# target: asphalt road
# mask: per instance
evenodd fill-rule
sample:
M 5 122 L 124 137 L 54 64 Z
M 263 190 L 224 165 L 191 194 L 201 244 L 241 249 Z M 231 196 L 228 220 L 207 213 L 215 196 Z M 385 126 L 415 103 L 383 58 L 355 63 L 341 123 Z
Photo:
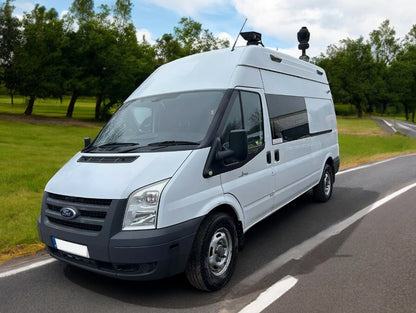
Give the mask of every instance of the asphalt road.
M 394 121 L 394 126 L 396 129 L 404 134 L 409 137 L 416 138 L 416 124 L 411 123 L 403 121 L 395 120 Z
M 416 155 L 402 157 L 340 173 L 336 179 L 333 197 L 327 204 L 314 203 L 308 193 L 254 227 L 246 235 L 246 244 L 239 256 L 237 267 L 232 280 L 224 289 L 214 293 L 200 292 L 191 288 L 182 275 L 156 282 L 124 282 L 100 276 L 57 262 L 6 277 L 1 276 L 2 271 L 9 270 L 14 264 L 0 267 L 0 313 L 17 312 L 219 312 L 239 312 L 271 286 L 288 276 L 297 279 L 295 285 L 263 311 L 266 312 L 416 312 L 416 187 L 381 205 L 337 234 L 323 239 L 320 234 L 359 213 L 365 208 L 399 190 L 416 182 Z M 308 242 L 321 237 L 321 243 L 315 247 Z
M 416 124 L 404 121 L 382 118 L 377 118 L 372 118 L 377 121 L 378 125 L 384 130 L 389 133 L 393 133 L 400 132 L 405 135 L 412 138 L 416 138 Z

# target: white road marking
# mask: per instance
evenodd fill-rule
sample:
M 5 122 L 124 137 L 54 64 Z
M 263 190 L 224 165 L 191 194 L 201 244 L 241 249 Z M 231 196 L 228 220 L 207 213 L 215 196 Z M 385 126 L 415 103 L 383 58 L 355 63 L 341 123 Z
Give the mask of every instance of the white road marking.
M 416 182 L 415 182 L 381 199 L 357 212 L 348 218 L 338 223 L 333 225 L 314 236 L 306 240 L 300 244 L 290 249 L 269 263 L 261 269 L 246 278 L 240 282 L 240 286 L 249 288 L 251 286 L 261 281 L 268 276 L 287 263 L 292 260 L 298 260 L 311 251 L 330 238 L 338 234 L 368 214 L 386 203 L 408 191 L 416 187 Z M 244 312 L 251 312 L 249 311 L 241 311 Z
M 52 258 L 51 258 L 49 259 L 48 259 L 36 262 L 25 266 L 19 267 L 15 269 L 0 273 L 0 278 L 2 278 L 15 275 L 32 269 L 46 265 L 55 261 L 57 260 Z
M 397 121 L 396 123 L 401 127 L 399 128 L 402 128 L 413 131 L 413 132 L 415 131 L 415 127 L 413 125 L 404 123 L 404 122 Z
M 294 287 L 298 280 L 292 276 L 288 275 L 270 287 L 259 295 L 258 298 L 242 309 L 239 313 L 259 313 L 262 311 L 278 299 L 293 287 Z
M 382 121 L 396 133 L 397 131 L 397 129 L 393 126 L 394 125 L 385 120 L 383 118 Z

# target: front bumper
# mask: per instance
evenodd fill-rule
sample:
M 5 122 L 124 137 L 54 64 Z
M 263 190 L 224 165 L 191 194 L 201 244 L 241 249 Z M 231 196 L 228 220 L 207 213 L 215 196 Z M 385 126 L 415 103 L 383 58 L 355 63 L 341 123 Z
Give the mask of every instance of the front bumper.
M 84 225 L 87 220 L 91 226 L 96 218 L 78 216 L 72 223 L 60 221 L 55 207 L 63 207 L 68 206 L 69 197 L 62 199 L 56 199 L 45 193 L 42 205 L 42 213 L 38 220 L 38 230 L 41 241 L 45 243 L 50 254 L 57 259 L 81 268 L 104 275 L 129 280 L 150 280 L 159 279 L 177 274 L 185 270 L 187 262 L 195 236 L 203 217 L 197 218 L 175 225 L 161 229 L 134 231 L 120 231 L 126 200 L 113 200 L 107 209 L 107 215 L 104 220 L 99 222 L 103 225 L 100 230 L 81 227 L 77 224 Z M 52 238 L 56 238 L 70 242 L 87 246 L 89 253 L 89 258 L 82 257 L 59 250 L 55 246 Z M 80 211 L 85 211 L 86 206 L 90 211 L 97 208 L 90 204 L 80 203 L 78 197 L 76 202 L 72 201 L 70 205 Z

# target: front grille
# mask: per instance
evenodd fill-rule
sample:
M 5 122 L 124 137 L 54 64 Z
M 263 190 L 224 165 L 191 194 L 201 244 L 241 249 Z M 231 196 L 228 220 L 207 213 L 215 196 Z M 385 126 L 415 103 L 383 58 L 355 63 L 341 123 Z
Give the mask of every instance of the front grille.
M 82 210 L 83 209 L 79 210 L 80 214 L 80 216 L 89 217 L 91 217 L 105 219 L 107 212 L 103 211 L 94 211 Z M 57 212 L 61 212 L 59 211 L 63 208 L 61 206 L 51 205 L 53 204 L 48 204 L 47 206 L 49 210 Z
M 85 230 L 95 232 L 101 231 L 103 227 L 112 202 L 112 199 L 102 199 L 84 198 L 61 195 L 53 194 L 48 194 L 46 198 L 45 211 L 45 215 L 48 219 L 50 223 L 66 227 Z M 77 216 L 73 218 L 66 218 L 61 215 L 61 208 L 71 208 L 77 212 Z
M 49 198 L 59 200 L 71 202 L 81 203 L 84 204 L 100 205 L 109 206 L 113 200 L 109 199 L 104 199 L 88 198 L 84 198 L 68 196 L 55 194 L 50 193 L 48 196 Z
M 88 230 L 95 231 L 99 231 L 103 228 L 102 227 L 101 225 L 97 225 L 84 223 L 75 222 L 66 220 L 59 219 L 51 217 L 48 217 L 49 221 L 56 224 L 67 226 L 74 228 Z

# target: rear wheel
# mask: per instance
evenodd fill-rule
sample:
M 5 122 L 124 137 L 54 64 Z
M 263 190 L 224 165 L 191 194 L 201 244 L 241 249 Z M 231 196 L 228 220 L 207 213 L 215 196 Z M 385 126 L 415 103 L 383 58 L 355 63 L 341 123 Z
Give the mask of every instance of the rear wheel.
M 331 166 L 328 164 L 326 164 L 320 181 L 313 189 L 313 195 L 315 200 L 320 202 L 324 202 L 328 201 L 331 197 L 333 189 L 333 172 Z
M 230 279 L 234 270 L 238 252 L 238 239 L 236 226 L 233 218 L 224 213 L 216 213 L 209 216 L 203 221 L 195 239 L 189 260 L 187 265 L 186 274 L 188 280 L 195 288 L 207 291 L 213 291 L 221 289 Z

